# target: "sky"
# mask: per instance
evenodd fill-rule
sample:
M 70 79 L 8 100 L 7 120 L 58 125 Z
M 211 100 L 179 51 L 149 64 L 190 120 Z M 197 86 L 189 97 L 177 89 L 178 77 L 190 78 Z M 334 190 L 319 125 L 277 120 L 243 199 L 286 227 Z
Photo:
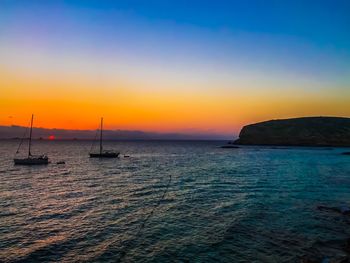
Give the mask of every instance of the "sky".
M 100 117 L 104 116 L 106 129 L 140 130 L 156 132 L 211 133 L 226 135 L 237 134 L 243 125 L 263 120 L 305 116 L 350 116 L 350 1 L 298 1 L 220 1 L 193 0 L 159 1 L 62 1 L 0 0 L 0 125 L 28 125 L 31 114 L 35 114 L 35 127 L 74 129 L 93 129 L 98 126 Z

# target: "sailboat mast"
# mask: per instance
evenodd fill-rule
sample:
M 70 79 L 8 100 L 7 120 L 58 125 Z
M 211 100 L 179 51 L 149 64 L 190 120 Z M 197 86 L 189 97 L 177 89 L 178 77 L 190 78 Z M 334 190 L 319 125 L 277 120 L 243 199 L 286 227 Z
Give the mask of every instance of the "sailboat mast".
M 103 118 L 101 118 L 101 122 L 100 135 L 100 154 L 102 154 L 102 138 L 103 124 Z
M 33 115 L 32 113 L 31 121 L 30 134 L 29 141 L 28 156 L 28 157 L 31 156 L 31 145 L 32 133 L 33 119 Z

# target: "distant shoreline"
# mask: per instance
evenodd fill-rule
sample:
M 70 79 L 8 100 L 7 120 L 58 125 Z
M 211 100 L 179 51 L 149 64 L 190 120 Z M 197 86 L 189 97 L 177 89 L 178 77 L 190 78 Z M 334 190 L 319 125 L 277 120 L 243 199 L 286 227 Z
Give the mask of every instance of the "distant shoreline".
M 104 141 L 118 141 L 122 142 L 135 141 L 146 141 L 144 142 L 151 141 L 160 141 L 169 142 L 173 141 L 182 142 L 228 142 L 231 140 L 219 139 L 104 139 Z M 56 139 L 52 140 L 44 138 L 42 139 L 36 138 L 32 138 L 32 140 L 39 141 L 46 141 L 50 142 L 61 141 L 93 141 L 96 139 Z M 0 141 L 14 141 L 21 140 L 23 139 L 21 138 L 0 138 Z M 27 140 L 30 138 L 25 138 L 23 140 Z
M 103 132 L 105 140 L 231 140 L 235 136 L 232 134 L 223 134 L 212 132 L 172 132 L 151 132 L 136 130 L 104 130 Z M 97 130 L 78 130 L 56 129 L 52 129 L 33 127 L 33 138 L 41 138 L 47 140 L 51 135 L 57 140 L 74 140 L 75 138 L 78 140 L 93 140 L 96 136 Z M 28 128 L 21 126 L 0 126 L 0 138 L 5 139 L 28 137 Z

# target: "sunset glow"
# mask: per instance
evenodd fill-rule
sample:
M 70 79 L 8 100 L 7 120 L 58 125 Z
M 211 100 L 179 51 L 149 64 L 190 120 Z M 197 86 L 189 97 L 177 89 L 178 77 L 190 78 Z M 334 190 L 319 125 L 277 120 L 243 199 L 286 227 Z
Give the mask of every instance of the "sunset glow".
M 193 132 L 230 134 L 237 133 L 242 126 L 249 123 L 268 119 L 303 116 L 350 116 L 350 39 L 348 30 L 349 20 L 344 8 L 329 10 L 326 4 L 321 8 L 306 4 L 301 11 L 291 3 L 289 7 L 279 5 L 277 1 L 254 12 L 246 5 L 238 2 L 233 5 L 230 1 L 215 5 L 195 1 L 191 6 L 175 2 L 165 4 L 161 1 L 152 2 L 151 6 L 141 4 L 131 10 L 126 1 L 115 2 L 81 1 L 1 1 L 0 6 L 0 125 L 27 125 L 31 114 L 36 114 L 35 127 L 77 129 L 96 129 L 102 115 L 105 119 L 106 129 L 118 129 L 169 132 Z M 270 7 L 279 10 L 283 15 L 269 13 Z M 289 25 L 287 32 L 282 30 L 278 24 Z M 236 21 L 235 16 L 240 16 L 240 22 Z

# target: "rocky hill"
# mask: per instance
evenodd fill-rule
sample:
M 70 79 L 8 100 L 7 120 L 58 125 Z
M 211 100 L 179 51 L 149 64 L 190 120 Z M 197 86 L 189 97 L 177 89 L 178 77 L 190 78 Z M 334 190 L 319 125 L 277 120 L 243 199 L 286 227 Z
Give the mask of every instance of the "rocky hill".
M 235 141 L 235 144 L 246 145 L 273 145 L 308 146 L 350 146 L 350 118 L 336 117 L 304 117 L 302 118 L 285 119 L 277 120 L 272 120 L 244 126 L 240 132 L 239 139 Z

